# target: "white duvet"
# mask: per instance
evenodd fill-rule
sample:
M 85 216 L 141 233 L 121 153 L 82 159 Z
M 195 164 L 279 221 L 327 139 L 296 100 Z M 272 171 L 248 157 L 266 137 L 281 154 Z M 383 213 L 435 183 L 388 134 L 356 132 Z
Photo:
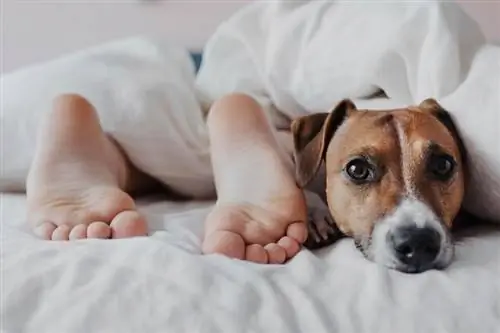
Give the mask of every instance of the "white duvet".
M 144 202 L 139 206 L 149 219 L 152 237 L 106 241 L 90 240 L 75 242 L 46 242 L 37 240 L 10 221 L 24 221 L 24 195 L 2 195 L 3 240 L 2 263 L 2 328 L 4 332 L 45 332 L 49 333 L 90 332 L 229 332 L 298 332 L 441 333 L 500 332 L 500 231 L 484 233 L 461 241 L 454 264 L 446 272 L 432 271 L 417 275 L 401 274 L 367 262 L 347 239 L 330 248 L 314 253 L 304 250 L 288 264 L 280 266 L 266 266 L 237 261 L 218 256 L 201 256 L 199 250 L 202 221 L 210 206 L 206 203 L 175 204 L 155 201 Z
M 454 4 L 433 2 L 400 4 L 317 1 L 261 1 L 247 7 L 221 26 L 207 45 L 204 63 L 196 83 L 186 52 L 137 39 L 88 51 L 2 78 L 2 186 L 20 188 L 32 155 L 38 122 L 52 95 L 69 90 L 84 94 L 96 104 L 104 125 L 145 171 L 187 190 L 204 193 L 211 189 L 206 137 L 199 106 L 233 90 L 255 95 L 266 107 L 275 106 L 291 117 L 329 108 L 340 98 L 351 97 L 366 107 L 412 104 L 433 95 L 455 115 L 474 162 L 472 185 L 466 205 L 477 214 L 500 219 L 500 72 L 500 48 L 486 44 L 477 27 Z M 500 228 L 474 230 L 458 241 L 456 259 L 448 270 L 409 275 L 386 269 L 365 260 L 348 239 L 315 253 L 305 250 L 284 266 L 263 266 L 216 256 L 200 256 L 202 224 L 211 202 L 171 203 L 160 199 L 140 200 L 139 207 L 148 219 L 151 237 L 122 240 L 55 242 L 36 240 L 25 227 L 25 195 L 1 194 L 1 332 L 221 332 L 470 333 L 500 333 Z M 386 101 L 360 101 L 377 86 L 383 88 L 391 99 Z M 173 155 L 181 153 L 173 169 L 166 168 Z

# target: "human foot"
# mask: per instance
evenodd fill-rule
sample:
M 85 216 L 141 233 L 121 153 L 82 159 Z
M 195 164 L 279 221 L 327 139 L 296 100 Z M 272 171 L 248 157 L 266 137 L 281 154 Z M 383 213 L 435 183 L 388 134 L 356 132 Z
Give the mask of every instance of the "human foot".
M 218 200 L 215 206 L 205 221 L 205 237 L 203 245 L 203 253 L 220 253 L 232 258 L 243 259 L 259 263 L 265 263 L 280 264 L 293 257 L 298 253 L 307 236 L 304 220 L 296 220 L 297 216 L 301 216 L 301 196 L 288 198 L 284 197 L 268 204 L 259 204 L 249 203 L 242 200 L 238 203 L 225 202 Z
M 306 206 L 302 191 L 296 185 L 292 171 L 286 164 L 267 120 L 259 105 L 252 98 L 242 95 L 231 95 L 220 100 L 212 107 L 207 121 L 210 135 L 212 159 L 218 195 L 217 203 L 205 222 L 205 237 L 203 245 L 203 253 L 219 253 L 233 258 L 244 259 L 260 263 L 282 263 L 296 255 L 307 237 L 306 218 Z
M 135 209 L 135 204 L 132 198 L 124 191 L 130 183 L 132 169 L 118 148 L 102 131 L 97 114 L 88 101 L 78 95 L 63 95 L 56 99 L 52 110 L 41 129 L 36 153 L 27 180 L 28 218 L 37 236 L 50 240 L 67 240 L 87 238 L 119 238 L 146 235 L 147 228 L 146 222 Z

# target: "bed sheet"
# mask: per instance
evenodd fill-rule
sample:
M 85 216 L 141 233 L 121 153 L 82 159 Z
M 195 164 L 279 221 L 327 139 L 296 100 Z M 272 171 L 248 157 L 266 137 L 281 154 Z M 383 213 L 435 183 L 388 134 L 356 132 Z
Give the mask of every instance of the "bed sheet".
M 315 252 L 304 250 L 287 264 L 266 266 L 233 260 L 217 255 L 201 256 L 200 249 L 203 219 L 213 203 L 206 202 L 172 203 L 156 197 L 139 201 L 139 208 L 148 218 L 151 236 L 120 240 L 85 240 L 74 242 L 52 242 L 35 239 L 25 228 L 25 195 L 1 194 L 2 250 L 1 254 L 2 276 L 2 332 L 303 332 L 381 332 L 385 333 L 436 332 L 500 332 L 500 231 L 489 229 L 475 230 L 458 241 L 456 261 L 445 271 L 430 271 L 415 276 L 385 269 L 365 260 L 355 249 L 351 240 L 346 239 L 329 248 Z

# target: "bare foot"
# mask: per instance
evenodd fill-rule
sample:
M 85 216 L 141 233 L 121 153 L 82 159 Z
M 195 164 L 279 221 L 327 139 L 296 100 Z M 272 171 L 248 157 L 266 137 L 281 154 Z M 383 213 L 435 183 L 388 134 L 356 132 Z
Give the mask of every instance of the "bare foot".
M 147 235 L 147 226 L 145 221 L 136 210 L 133 199 L 124 191 L 130 183 L 131 167 L 115 144 L 105 135 L 100 126 L 98 117 L 93 107 L 82 97 L 75 95 L 64 95 L 56 98 L 53 108 L 41 130 L 36 154 L 27 179 L 28 219 L 33 226 L 35 234 L 44 239 L 53 240 L 69 240 L 87 238 L 118 238 Z
M 242 259 L 260 263 L 272 263 L 279 264 L 296 255 L 307 237 L 305 200 L 302 192 L 296 185 L 293 175 L 293 170 L 287 166 L 266 117 L 258 104 L 251 98 L 244 95 L 235 94 L 222 98 L 212 108 L 207 120 L 210 134 L 211 150 L 218 196 L 217 202 L 213 210 L 208 216 L 205 223 L 205 237 L 203 247 L 204 253 L 219 253 L 233 258 Z

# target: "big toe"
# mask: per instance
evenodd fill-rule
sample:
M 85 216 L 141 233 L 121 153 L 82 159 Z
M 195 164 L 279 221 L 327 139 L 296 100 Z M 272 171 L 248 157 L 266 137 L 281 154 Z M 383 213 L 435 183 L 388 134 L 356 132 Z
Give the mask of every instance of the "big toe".
M 213 254 L 215 253 L 225 255 L 231 258 L 240 259 L 245 259 L 245 251 L 246 247 L 245 242 L 242 237 L 238 234 L 233 232 L 222 230 L 224 231 L 215 231 L 207 235 L 206 236 L 203 243 L 203 252 L 206 254 Z
M 115 216 L 110 225 L 111 229 L 111 238 L 124 238 L 140 236 L 147 236 L 147 224 L 144 218 L 136 211 L 124 211 Z

